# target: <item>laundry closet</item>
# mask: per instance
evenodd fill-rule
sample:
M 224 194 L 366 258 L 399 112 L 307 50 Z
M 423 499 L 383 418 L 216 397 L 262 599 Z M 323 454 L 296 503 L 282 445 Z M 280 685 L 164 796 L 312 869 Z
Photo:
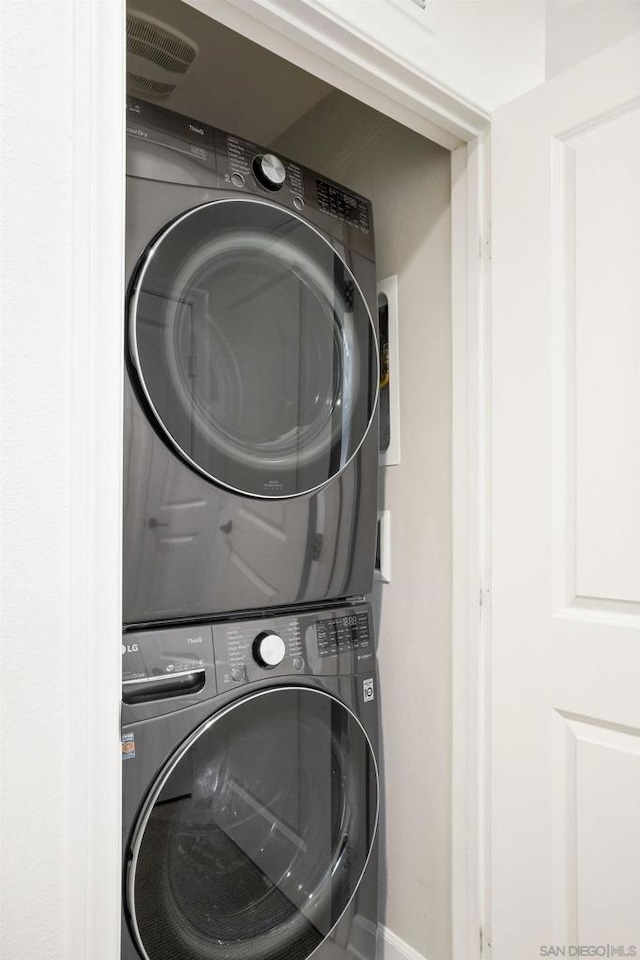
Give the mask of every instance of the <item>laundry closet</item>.
M 397 277 L 398 355 L 392 355 L 389 376 L 399 388 L 399 403 L 390 422 L 397 462 L 380 468 L 380 511 L 385 517 L 381 564 L 372 599 L 377 619 L 382 745 L 381 893 L 380 916 L 384 936 L 399 938 L 430 960 L 448 960 L 451 953 L 451 549 L 451 160 L 449 151 L 250 41 L 178 0 L 136 0 L 129 9 L 155 18 L 176 34 L 178 44 L 191 40 L 197 52 L 181 72 L 168 72 L 129 48 L 128 93 L 259 144 L 312 169 L 371 200 L 373 207 L 378 282 Z
M 638 636 L 637 433 L 637 193 L 640 38 L 626 4 L 422 4 L 411 0 L 211 0 L 140 0 L 140 6 L 199 49 L 184 71 L 153 75 L 157 104 L 247 138 L 373 201 L 379 277 L 391 299 L 397 278 L 399 361 L 388 373 L 399 390 L 399 448 L 380 472 L 383 542 L 373 600 L 378 623 L 383 783 L 379 960 L 444 960 L 597 950 L 631 953 L 638 942 Z M 2 287 L 3 534 L 1 861 L 3 882 L 2 951 L 7 960 L 121 958 L 123 783 L 139 761 L 165 763 L 146 719 L 140 736 L 121 742 L 122 661 L 130 656 L 122 634 L 122 474 L 125 335 L 125 8 L 121 0 L 2 4 L 2 141 L 4 260 Z M 339 945 L 363 960 L 376 927 L 361 925 L 362 940 Z M 260 630 L 259 655 L 270 664 L 283 647 Z M 231 809 L 261 806 L 241 787 Z M 189 771 L 182 764 L 171 784 L 177 796 Z M 138 98 L 152 94 L 137 63 Z M 279 834 L 303 853 L 292 825 Z M 361 674 L 356 709 L 369 710 Z M 255 750 L 255 759 L 277 783 L 273 767 Z M 170 530 L 156 515 L 158 540 Z

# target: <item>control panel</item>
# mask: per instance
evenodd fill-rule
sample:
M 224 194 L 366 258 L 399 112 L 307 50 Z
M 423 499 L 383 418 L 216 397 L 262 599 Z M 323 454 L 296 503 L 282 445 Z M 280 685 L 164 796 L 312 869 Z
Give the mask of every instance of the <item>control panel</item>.
M 364 198 L 285 157 L 273 153 L 253 141 L 222 131 L 196 118 L 188 117 L 136 97 L 127 96 L 128 172 L 138 176 L 194 184 L 194 179 L 202 186 L 223 187 L 249 195 L 270 197 L 304 215 L 315 225 L 327 230 L 368 256 L 373 256 L 373 227 L 370 203 Z M 162 156 L 173 159 L 171 170 L 155 165 Z
M 350 651 L 366 651 L 370 649 L 371 643 L 371 638 L 369 630 L 369 616 L 367 610 L 338 617 L 332 617 L 318 621 L 316 629 L 319 657 L 335 656 Z
M 316 179 L 317 205 L 319 210 L 347 223 L 359 229 L 367 234 L 371 227 L 368 203 L 363 198 L 351 193 L 340 187 L 325 180 Z
M 304 208 L 305 192 L 303 170 L 299 165 L 282 157 L 265 151 L 256 143 L 231 135 L 220 133 L 221 173 L 226 165 L 228 169 L 225 179 L 232 184 L 239 187 L 249 186 L 254 182 L 269 192 L 283 191 L 299 201 L 293 205 L 298 209 Z
M 365 603 L 353 607 L 213 625 L 214 653 L 217 683 L 220 690 L 274 676 L 355 674 L 370 668 L 375 649 L 370 607 Z
M 306 654 L 304 616 L 294 615 L 289 617 L 280 617 L 213 625 L 213 632 L 217 682 L 220 690 L 238 683 L 258 680 L 273 675 L 304 673 L 309 660 Z
M 333 675 L 351 675 L 370 670 L 375 651 L 371 611 L 368 604 L 359 604 L 352 607 L 192 626 L 129 632 L 124 635 L 122 645 L 123 669 L 123 699 L 129 703 L 198 693 L 208 681 L 208 690 L 222 692 L 238 686 L 276 676 Z

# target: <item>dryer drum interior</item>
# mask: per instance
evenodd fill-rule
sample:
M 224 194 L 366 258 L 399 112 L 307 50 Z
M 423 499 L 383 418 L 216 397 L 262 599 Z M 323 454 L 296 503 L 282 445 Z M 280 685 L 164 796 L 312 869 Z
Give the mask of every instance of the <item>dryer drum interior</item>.
M 233 199 L 210 202 L 191 209 L 165 228 L 142 257 L 133 280 L 129 304 L 129 343 L 140 390 L 162 436 L 201 474 L 233 490 L 259 497 L 293 497 L 316 489 L 341 472 L 357 452 L 371 424 L 377 398 L 378 358 L 375 328 L 367 304 L 349 267 L 321 233 L 291 212 L 263 200 Z
M 308 688 L 280 687 L 254 694 L 232 704 L 199 727 L 168 762 L 152 788 L 133 834 L 127 896 L 132 928 L 142 955 L 150 960 L 303 960 L 325 939 L 345 911 L 358 886 L 369 858 L 377 823 L 378 795 L 377 769 L 371 745 L 359 721 L 344 704 L 329 694 Z

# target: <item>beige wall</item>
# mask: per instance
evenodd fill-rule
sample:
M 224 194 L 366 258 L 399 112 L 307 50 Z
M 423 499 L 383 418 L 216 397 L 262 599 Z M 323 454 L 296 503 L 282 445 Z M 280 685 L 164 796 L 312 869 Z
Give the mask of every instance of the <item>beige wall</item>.
M 448 152 L 337 91 L 330 94 L 278 139 L 273 146 L 373 199 L 379 276 L 399 275 L 402 463 L 383 470 L 384 504 L 392 513 L 392 582 L 375 592 L 380 614 L 379 643 L 385 808 L 383 830 L 383 923 L 429 960 L 447 960 L 451 953 L 450 855 L 451 707 L 450 643 L 451 627 L 451 429 L 450 158 Z

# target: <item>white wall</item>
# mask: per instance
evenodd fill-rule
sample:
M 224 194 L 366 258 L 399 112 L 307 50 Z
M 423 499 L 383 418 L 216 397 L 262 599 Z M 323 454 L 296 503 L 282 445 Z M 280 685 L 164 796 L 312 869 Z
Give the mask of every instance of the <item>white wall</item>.
M 379 646 L 383 743 L 384 806 L 383 841 L 383 923 L 428 960 L 447 960 L 451 953 L 450 852 L 451 681 L 450 664 L 451 622 L 451 438 L 450 159 L 448 152 L 340 93 L 332 93 L 276 142 L 276 147 L 373 199 L 379 276 L 397 274 L 399 282 L 402 445 L 402 464 L 385 469 L 385 506 L 392 514 L 392 582 L 381 589 Z
M 0 956 L 5 960 L 114 960 L 118 951 L 119 885 L 119 609 L 121 288 L 121 11 L 118 0 L 105 4 L 50 2 L 0 2 L 0 120 L 2 275 L 0 281 L 2 344 L 0 367 L 1 438 L 0 513 L 1 534 L 0 689 L 2 756 L 0 771 Z
M 424 10 L 410 0 L 297 0 L 297 4 L 308 3 L 326 10 L 339 22 L 372 39 L 418 73 L 431 77 L 445 89 L 452 90 L 468 103 L 488 113 L 544 81 L 545 0 L 427 0 Z
M 640 2 L 636 0 L 549 0 L 546 4 L 546 79 L 550 78 L 604 49 L 640 29 Z
M 70 325 L 72 298 L 69 274 L 72 243 L 72 150 L 73 8 L 71 4 L 2 4 L 0 110 L 2 118 L 2 205 L 0 225 L 2 240 L 2 356 L 0 370 L 2 461 L 1 490 L 2 607 L 0 698 L 3 734 L 1 779 L 2 957 L 7 958 L 65 957 L 68 882 L 67 825 L 70 708 L 67 671 L 69 619 L 69 527 Z M 38 49 L 39 63 L 30 57 L 25 71 L 25 52 Z

